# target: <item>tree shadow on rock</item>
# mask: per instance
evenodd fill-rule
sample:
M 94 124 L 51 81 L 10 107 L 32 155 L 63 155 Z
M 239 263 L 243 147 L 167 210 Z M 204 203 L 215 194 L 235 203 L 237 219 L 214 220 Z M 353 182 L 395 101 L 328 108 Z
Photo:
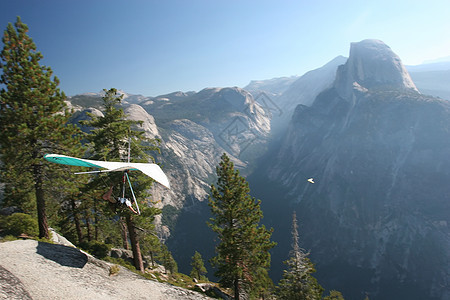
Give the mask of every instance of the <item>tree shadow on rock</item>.
M 38 242 L 37 250 L 37 254 L 41 255 L 45 258 L 53 261 L 63 266 L 71 267 L 76 268 L 83 268 L 86 264 L 88 260 L 87 255 L 83 253 L 78 249 L 71 247 L 61 245 Z

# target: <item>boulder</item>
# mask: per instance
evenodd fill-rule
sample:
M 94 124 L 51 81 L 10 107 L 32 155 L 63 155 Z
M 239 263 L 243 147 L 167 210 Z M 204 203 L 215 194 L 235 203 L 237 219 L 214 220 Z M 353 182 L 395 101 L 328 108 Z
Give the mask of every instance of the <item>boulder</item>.
M 216 286 L 212 284 L 208 283 L 199 283 L 195 285 L 195 287 L 196 289 L 206 294 L 215 298 L 230 300 L 233 299 L 232 297 L 225 293 Z
M 127 262 L 128 262 L 132 265 L 134 265 L 133 254 L 131 250 L 122 249 L 118 248 L 112 248 L 110 254 L 111 257 L 114 258 L 118 258 L 122 259 Z

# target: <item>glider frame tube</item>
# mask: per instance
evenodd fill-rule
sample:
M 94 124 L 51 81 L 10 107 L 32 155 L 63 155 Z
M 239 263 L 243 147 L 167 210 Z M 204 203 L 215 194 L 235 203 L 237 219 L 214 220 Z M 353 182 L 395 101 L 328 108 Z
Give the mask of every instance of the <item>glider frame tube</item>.
M 131 192 L 133 199 L 136 204 L 138 215 L 140 215 L 140 210 L 135 196 L 134 191 L 132 187 L 131 182 L 130 180 L 127 172 L 125 172 L 126 177 L 130 187 Z

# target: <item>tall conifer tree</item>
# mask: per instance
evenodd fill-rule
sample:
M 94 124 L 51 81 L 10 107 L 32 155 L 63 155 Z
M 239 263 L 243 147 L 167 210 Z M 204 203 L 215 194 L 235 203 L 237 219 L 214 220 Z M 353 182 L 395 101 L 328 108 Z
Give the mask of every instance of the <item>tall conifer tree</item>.
M 199 252 L 195 251 L 194 255 L 191 259 L 191 263 L 192 269 L 190 275 L 193 278 L 195 278 L 199 280 L 204 279 L 207 272 L 206 268 L 205 268 L 203 260 L 201 255 Z
M 284 271 L 283 278 L 281 279 L 277 288 L 277 295 L 279 299 L 294 300 L 310 300 L 321 299 L 323 288 L 319 285 L 317 281 L 311 274 L 315 272 L 314 266 L 308 258 L 309 253 L 300 248 L 299 243 L 298 225 L 295 210 L 292 216 L 292 248 L 290 252 L 289 258 L 285 263 L 288 267 L 288 269 Z
M 74 126 L 66 125 L 70 115 L 64 100 L 66 95 L 58 89 L 59 81 L 53 74 L 51 68 L 40 65 L 39 61 L 43 58 L 42 54 L 36 50 L 36 46 L 32 39 L 27 35 L 28 28 L 18 16 L 14 26 L 10 22 L 2 37 L 4 47 L 0 55 L 0 61 L 2 68 L 0 84 L 4 85 L 0 92 L 0 150 L 2 165 L 1 179 L 5 184 L 5 200 L 4 205 L 16 205 L 27 211 L 31 209 L 30 203 L 36 203 L 40 237 L 49 238 L 46 210 L 46 175 L 49 171 L 48 165 L 43 158 L 44 154 L 56 151 L 71 154 L 74 148 L 80 145 L 76 135 L 79 131 Z
M 99 117 L 90 114 L 92 119 L 82 123 L 85 125 L 93 128 L 88 137 L 94 153 L 94 157 L 101 160 L 116 161 L 127 160 L 127 155 L 128 141 L 131 140 L 131 152 L 133 155 L 133 162 L 148 162 L 148 158 L 147 151 L 159 149 L 155 146 L 156 140 L 149 140 L 144 137 L 144 132 L 133 128 L 143 122 L 140 122 L 126 119 L 125 113 L 120 106 L 123 96 L 119 94 L 117 90 L 113 88 L 109 90 L 104 90 L 103 104 L 104 108 L 104 115 Z M 128 238 L 125 238 L 125 243 L 130 239 L 135 265 L 138 270 L 143 271 L 143 264 L 137 227 L 145 227 L 145 229 L 151 230 L 151 223 L 155 214 L 161 213 L 158 209 L 148 207 L 147 203 L 141 202 L 140 206 L 142 211 L 141 216 L 134 218 L 131 213 L 127 211 L 119 212 L 124 219 L 128 230 Z M 133 189 L 138 200 L 141 201 L 148 196 L 147 190 L 151 187 L 152 179 L 145 175 L 136 172 L 129 175 L 133 177 Z M 107 180 L 114 185 L 119 185 L 122 181 L 122 174 L 112 173 Z M 99 185 L 105 188 L 104 181 L 100 181 Z M 119 191 L 120 187 L 115 190 Z
M 211 260 L 217 269 L 215 275 L 220 278 L 220 282 L 223 286 L 233 288 L 235 299 L 239 299 L 243 294 L 250 295 L 261 292 L 261 282 L 268 282 L 267 271 L 270 265 L 270 257 L 269 250 L 276 244 L 270 241 L 272 230 L 267 230 L 264 225 L 259 224 L 263 215 L 260 206 L 260 201 L 250 196 L 250 189 L 245 179 L 239 175 L 239 171 L 234 169 L 234 165 L 226 154 L 222 154 L 220 165 L 216 169 L 218 177 L 217 185 L 211 185 L 211 196 L 209 200 L 209 204 L 213 216 L 208 224 L 213 231 L 217 233 L 220 241 L 216 248 L 217 255 Z M 260 289 L 255 292 L 255 288 Z

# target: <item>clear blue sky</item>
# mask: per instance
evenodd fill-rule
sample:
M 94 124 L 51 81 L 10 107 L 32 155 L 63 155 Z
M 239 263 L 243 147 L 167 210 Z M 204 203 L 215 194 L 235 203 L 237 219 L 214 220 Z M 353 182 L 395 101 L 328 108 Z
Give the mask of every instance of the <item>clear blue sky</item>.
M 89 92 L 97 92 L 104 88 L 116 87 L 129 93 L 154 96 L 175 91 L 198 91 L 206 87 L 245 86 L 249 81 L 303 74 L 326 63 L 338 55 L 348 56 L 350 43 L 373 37 L 383 41 L 397 53 L 405 64 L 414 65 L 427 60 L 450 56 L 450 0 L 380 0 L 372 1 L 330 0 L 264 1 L 204 0 L 156 1 L 146 0 L 0 0 L 0 26 L 2 30 L 19 15 L 30 28 L 30 34 L 44 58 L 41 63 L 51 67 L 61 82 L 60 87 L 68 95 Z

